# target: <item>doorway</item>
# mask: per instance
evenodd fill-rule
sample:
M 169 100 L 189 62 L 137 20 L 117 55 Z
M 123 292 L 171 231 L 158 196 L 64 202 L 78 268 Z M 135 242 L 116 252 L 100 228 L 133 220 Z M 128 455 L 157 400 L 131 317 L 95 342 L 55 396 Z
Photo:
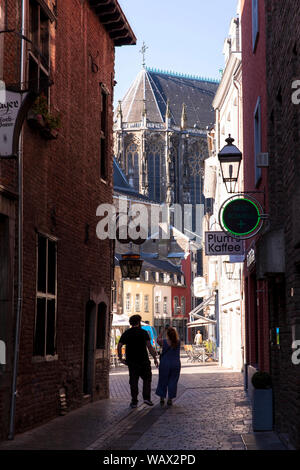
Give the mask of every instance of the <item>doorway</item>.
M 92 393 L 94 381 L 94 375 L 95 353 L 95 330 L 96 310 L 96 306 L 94 302 L 90 301 L 86 304 L 85 319 L 85 327 L 84 350 L 84 361 L 83 384 L 83 391 L 84 395 L 91 395 Z

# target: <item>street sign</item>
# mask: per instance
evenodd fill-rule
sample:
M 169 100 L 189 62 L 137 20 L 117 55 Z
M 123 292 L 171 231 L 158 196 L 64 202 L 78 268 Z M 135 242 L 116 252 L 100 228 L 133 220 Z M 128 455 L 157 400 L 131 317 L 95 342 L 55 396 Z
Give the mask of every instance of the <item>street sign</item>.
M 225 232 L 205 232 L 205 252 L 206 256 L 213 256 L 236 255 L 244 255 L 244 245 L 243 240 L 235 238 L 229 235 Z
M 34 93 L 28 92 L 18 92 L 6 90 L 1 99 L 0 104 L 0 157 L 5 158 L 9 158 L 17 155 L 19 139 L 19 137 L 24 120 L 29 109 L 32 105 L 36 96 Z
M 197 277 L 194 279 L 193 286 L 194 297 L 200 298 L 205 297 L 209 293 L 206 285 L 206 281 L 204 277 Z
M 256 231 L 261 221 L 261 214 L 259 208 L 254 201 L 247 198 L 235 198 L 237 199 L 232 199 L 224 206 L 221 217 L 222 224 L 225 230 L 230 233 L 239 237 L 248 235 Z

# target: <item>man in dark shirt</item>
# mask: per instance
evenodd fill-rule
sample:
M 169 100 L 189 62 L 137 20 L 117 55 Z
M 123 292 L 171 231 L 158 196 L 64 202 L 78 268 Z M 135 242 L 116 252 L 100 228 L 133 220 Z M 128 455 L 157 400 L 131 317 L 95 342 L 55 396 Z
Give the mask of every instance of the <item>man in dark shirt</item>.
M 156 352 L 152 346 L 147 332 L 141 328 L 141 315 L 134 315 L 129 320 L 131 328 L 125 331 L 121 337 L 118 344 L 118 355 L 120 361 L 129 367 L 129 382 L 131 390 L 132 401 L 130 405 L 132 409 L 137 407 L 138 399 L 138 385 L 139 377 L 141 377 L 143 381 L 143 395 L 144 403 L 150 406 L 154 406 L 151 400 L 151 382 L 152 378 L 151 365 L 149 358 L 147 348 L 154 359 L 156 367 L 158 364 Z M 122 346 L 126 344 L 126 362 L 122 358 Z

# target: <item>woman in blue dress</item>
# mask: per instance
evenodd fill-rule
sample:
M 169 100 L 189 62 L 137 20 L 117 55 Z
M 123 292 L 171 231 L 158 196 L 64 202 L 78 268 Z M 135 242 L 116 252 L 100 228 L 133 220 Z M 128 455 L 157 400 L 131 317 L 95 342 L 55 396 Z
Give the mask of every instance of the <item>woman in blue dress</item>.
M 180 356 L 180 342 L 177 331 L 173 328 L 169 327 L 166 333 L 166 339 L 162 339 L 162 335 L 160 335 L 157 341 L 162 348 L 162 352 L 160 357 L 159 374 L 159 379 L 156 394 L 161 398 L 160 402 L 163 406 L 168 392 L 168 399 L 167 403 L 170 407 L 172 404 L 172 399 L 176 397 L 177 391 L 177 384 L 179 379 L 181 367 Z

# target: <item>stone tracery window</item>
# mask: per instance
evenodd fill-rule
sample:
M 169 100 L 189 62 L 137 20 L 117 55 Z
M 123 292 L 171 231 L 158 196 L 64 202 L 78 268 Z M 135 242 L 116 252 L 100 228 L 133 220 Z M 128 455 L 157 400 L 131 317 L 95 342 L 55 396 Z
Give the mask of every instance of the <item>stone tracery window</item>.
M 148 152 L 148 176 L 149 198 L 157 202 L 161 202 L 161 190 L 162 166 L 163 148 L 161 144 L 156 142 L 149 145 Z
M 190 176 L 191 174 L 190 183 L 190 188 L 191 204 L 200 204 L 202 199 L 202 187 L 203 165 L 203 157 L 199 150 L 190 157 L 189 162 Z
M 127 147 L 126 152 L 126 175 L 129 183 L 135 190 L 139 191 L 139 160 L 138 147 L 136 144 L 132 143 Z

